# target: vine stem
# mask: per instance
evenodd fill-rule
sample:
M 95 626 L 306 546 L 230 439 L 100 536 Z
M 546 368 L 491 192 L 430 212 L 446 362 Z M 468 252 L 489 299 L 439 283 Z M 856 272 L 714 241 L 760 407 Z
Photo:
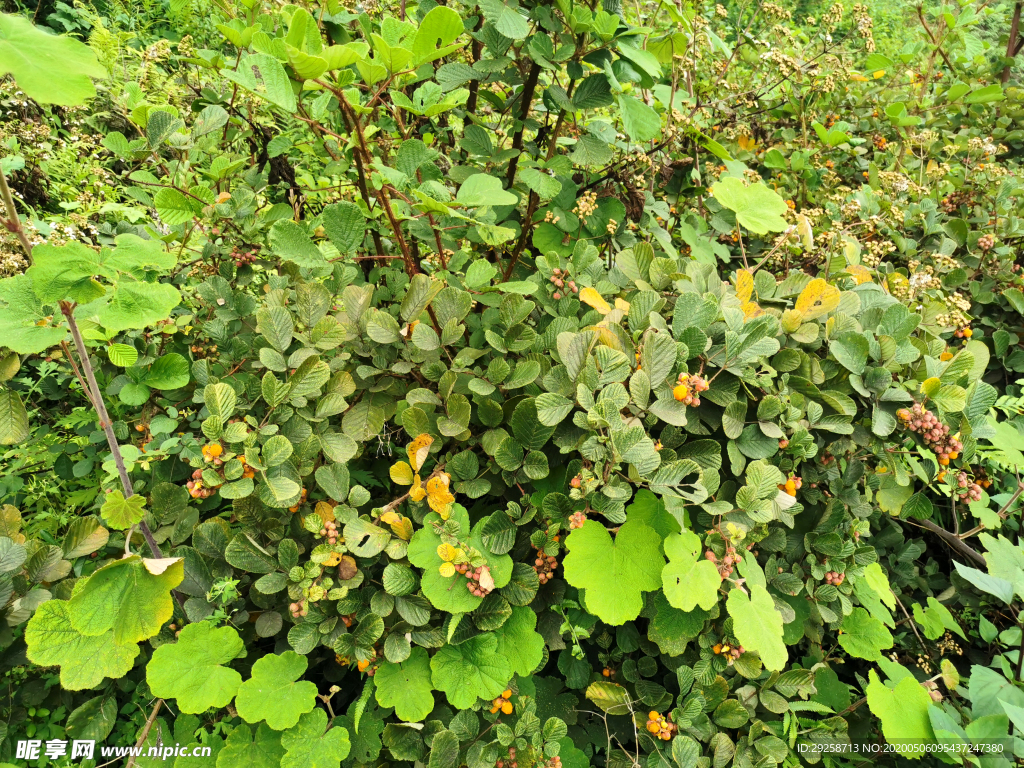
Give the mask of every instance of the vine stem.
M 81 366 L 81 371 L 85 378 L 92 403 L 112 454 L 124 492 L 125 499 L 135 495 L 132 483 L 127 471 L 111 419 L 105 405 L 81 332 L 74 318 L 74 306 L 71 302 L 60 301 L 60 309 L 68 323 Z M 140 520 L 138 526 L 154 558 L 163 559 L 162 552 L 145 520 Z M 184 598 L 175 590 L 171 592 L 180 606 L 184 611 Z
M 163 704 L 163 699 L 157 699 L 156 703 L 146 722 L 142 731 L 136 743 L 136 753 L 145 741 L 160 710 Z M 136 763 L 137 755 L 133 754 L 127 763 L 126 768 L 132 768 Z
M 17 237 L 26 255 L 30 267 L 32 263 L 32 246 L 25 232 L 14 204 L 13 196 L 6 179 L 6 175 L 0 166 L 0 196 L 5 207 L 6 216 L 2 222 L 5 228 Z

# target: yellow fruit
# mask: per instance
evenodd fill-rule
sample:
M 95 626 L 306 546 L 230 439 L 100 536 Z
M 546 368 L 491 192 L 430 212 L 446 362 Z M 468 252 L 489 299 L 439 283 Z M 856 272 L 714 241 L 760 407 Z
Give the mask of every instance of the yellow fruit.
M 947 458 L 940 458 L 939 460 L 938 458 L 938 463 L 942 466 L 948 466 L 949 464 L 949 459 Z
M 206 447 L 209 454 L 214 457 L 219 457 L 223 451 L 223 447 L 219 444 L 212 444 Z
M 947 361 L 953 358 L 953 353 L 946 351 L 940 354 L 940 361 Z
M 958 452 L 950 452 L 947 457 L 951 460 L 956 460 L 958 457 Z
M 688 386 L 680 384 L 673 388 L 673 396 L 677 401 L 681 401 L 685 400 L 688 396 L 690 391 Z
M 657 723 L 653 722 L 648 722 L 646 727 L 649 732 L 653 733 L 657 733 L 660 731 L 660 727 Z
M 505 700 L 510 699 L 513 694 L 511 690 L 512 689 L 506 689 L 501 694 L 502 698 L 507 699 Z
M 506 701 L 501 707 L 501 711 L 506 715 L 510 715 L 514 712 L 514 708 L 511 702 Z
M 655 720 L 660 716 L 658 712 L 654 711 L 650 711 L 648 716 L 650 721 L 651 720 Z
M 796 495 L 796 484 L 793 479 L 789 479 L 785 484 L 785 490 L 789 495 L 794 496 Z

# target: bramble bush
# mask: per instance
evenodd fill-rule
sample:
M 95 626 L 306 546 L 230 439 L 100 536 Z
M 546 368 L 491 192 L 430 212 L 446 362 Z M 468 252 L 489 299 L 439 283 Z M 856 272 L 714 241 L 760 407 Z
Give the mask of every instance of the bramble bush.
M 0 592 L 4 609 L 0 758 L 21 765 L 99 764 L 44 751 L 48 740 L 210 747 L 212 756 L 172 762 L 221 768 L 425 765 L 431 768 L 655 768 L 970 764 L 998 768 L 1024 758 L 1022 477 L 1024 461 L 1024 288 L 1018 257 L 1024 231 L 1024 92 L 1017 84 L 1020 2 L 895 8 L 876 47 L 872 6 L 502 0 L 283 4 L 173 0 L 168 4 L 39 4 L 32 16 L 0 15 L 3 233 L 0 246 Z

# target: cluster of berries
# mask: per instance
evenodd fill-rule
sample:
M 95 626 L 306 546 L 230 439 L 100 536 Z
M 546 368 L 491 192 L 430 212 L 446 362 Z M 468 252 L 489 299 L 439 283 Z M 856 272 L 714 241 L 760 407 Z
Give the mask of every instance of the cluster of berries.
M 989 233 L 980 237 L 977 242 L 978 248 L 983 251 L 988 251 L 993 249 L 995 245 L 995 237 Z
M 699 406 L 700 402 L 699 393 L 706 391 L 709 387 L 708 382 L 700 376 L 695 374 L 681 373 L 678 378 L 677 384 L 673 389 L 673 397 L 688 406 Z
M 207 346 L 200 344 L 190 345 L 190 349 L 196 359 L 202 359 L 215 360 L 219 357 L 216 344 L 210 344 Z
M 346 628 L 349 628 L 355 623 L 356 613 L 351 613 L 340 617 L 342 621 Z
M 880 135 L 876 135 L 873 140 L 873 144 L 876 149 L 880 151 L 884 151 L 887 147 L 888 142 L 885 137 Z
M 940 206 L 945 213 L 950 214 L 957 212 L 961 206 L 965 206 L 969 207 L 973 206 L 974 202 L 972 193 L 964 190 L 959 190 L 948 195 L 941 201 Z
M 257 257 L 255 251 L 242 251 L 235 250 L 232 253 L 236 267 L 240 267 L 253 264 L 256 260 Z
M 237 458 L 239 462 L 243 465 L 243 478 L 251 479 L 255 477 L 255 471 L 252 467 L 248 466 L 244 455 L 239 455 Z
M 846 574 L 833 571 L 830 571 L 825 574 L 825 580 L 827 584 L 838 586 L 844 582 Z
M 706 559 L 716 564 L 720 574 L 723 579 L 727 578 L 732 575 L 735 565 L 742 559 L 736 552 L 735 546 L 729 545 L 724 556 L 720 562 L 713 551 L 708 549 L 705 554 Z
M 579 289 L 575 282 L 570 279 L 567 271 L 563 272 L 562 268 L 554 268 L 553 275 L 549 278 L 551 283 L 558 289 L 553 295 L 554 300 L 560 300 L 562 297 L 561 289 L 567 288 L 575 294 L 579 294 Z
M 963 448 L 962 443 L 950 434 L 950 428 L 941 422 L 932 412 L 926 409 L 919 403 L 915 403 L 911 409 L 900 409 L 896 414 L 909 431 L 920 434 L 926 446 L 937 454 L 939 465 L 948 466 L 950 461 L 957 459 Z
M 964 326 L 966 327 L 958 328 L 953 335 L 957 338 L 970 338 L 973 336 L 973 332 L 970 327 Z
M 554 577 L 554 572 L 558 567 L 558 560 L 553 556 L 546 556 L 539 551 L 532 567 L 538 575 L 538 578 L 541 584 L 545 584 Z
M 373 677 L 379 665 L 376 662 L 376 656 L 374 660 L 360 659 L 357 663 L 357 670 L 360 672 L 366 672 L 369 677 Z
M 569 529 L 573 530 L 581 528 L 587 520 L 586 514 L 582 511 L 575 511 L 569 518 Z
M 976 482 L 970 480 L 966 472 L 961 471 L 957 477 L 956 485 L 958 489 L 959 498 L 961 502 L 968 503 L 975 501 L 980 500 L 982 492 L 982 486 Z
M 336 522 L 332 521 L 328 521 L 320 531 L 319 535 L 328 538 L 328 544 L 333 545 L 337 543 L 339 536 Z
M 212 463 L 216 466 L 220 466 L 224 463 L 220 457 L 223 453 L 223 447 L 218 443 L 213 443 L 205 446 L 201 449 L 204 461 L 207 463 Z
M 296 513 L 299 509 L 302 504 L 306 501 L 308 494 L 307 490 L 304 486 L 301 490 L 300 499 L 297 503 L 288 508 L 291 513 Z
M 655 711 L 649 711 L 646 726 L 647 731 L 654 735 L 661 740 L 667 741 L 671 739 L 678 728 L 674 723 L 670 722 L 666 717 Z
M 493 700 L 490 712 L 493 714 L 500 712 L 507 715 L 512 715 L 514 708 L 510 700 L 513 694 L 512 689 L 505 689 L 501 695 Z
M 205 487 L 202 481 L 203 469 L 196 469 L 192 475 L 192 479 L 187 482 L 186 486 L 191 497 L 195 499 L 206 499 L 214 494 L 215 489 Z
M 303 600 L 291 603 L 289 606 L 289 611 L 293 619 L 298 619 L 304 617 L 308 614 L 308 607 Z
M 717 655 L 721 655 L 725 656 L 729 666 L 743 654 L 744 650 L 742 646 L 738 645 L 731 645 L 727 643 L 720 643 L 713 646 L 712 650 Z
M 790 476 L 784 484 L 778 484 L 778 489 L 795 498 L 797 492 L 802 486 L 802 479 L 797 476 Z
M 609 678 L 614 678 L 616 673 L 614 669 L 606 666 L 602 670 L 602 676 Z
M 516 757 L 517 752 L 515 746 L 510 746 L 507 759 L 498 759 L 496 763 L 496 768 L 518 768 L 518 764 Z
M 458 572 L 467 577 L 467 588 L 470 593 L 478 597 L 484 597 L 492 591 L 493 587 L 487 587 L 481 583 L 481 578 L 485 572 L 489 575 L 489 570 L 487 566 L 481 566 L 473 569 L 468 563 L 460 563 L 454 566 Z

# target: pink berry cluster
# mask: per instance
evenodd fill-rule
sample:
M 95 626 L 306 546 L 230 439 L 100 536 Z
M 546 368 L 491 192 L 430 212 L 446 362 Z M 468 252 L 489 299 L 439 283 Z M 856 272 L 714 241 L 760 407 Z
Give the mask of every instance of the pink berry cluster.
M 957 477 L 956 483 L 960 501 L 965 503 L 980 500 L 983 489 L 981 485 L 971 480 L 966 473 L 961 471 Z
M 983 251 L 988 251 L 994 248 L 995 244 L 995 237 L 989 233 L 980 237 L 977 242 L 979 249 Z
M 716 555 L 710 548 L 705 552 L 705 558 L 717 565 L 720 575 L 724 579 L 732 575 L 735 565 L 742 559 L 736 552 L 735 546 L 729 545 L 724 556 L 719 562 Z
M 298 619 L 304 617 L 308 614 L 308 607 L 303 600 L 302 601 L 294 602 L 289 605 L 289 611 L 293 619 Z
M 673 395 L 674 399 L 681 402 L 685 405 L 695 407 L 700 405 L 700 393 L 705 391 L 709 388 L 709 384 L 706 379 L 696 374 L 680 373 L 676 385 L 673 389 Z
M 517 752 L 515 746 L 509 746 L 508 757 L 504 759 L 499 758 L 496 762 L 496 768 L 518 768 L 518 763 L 516 757 Z
M 541 552 L 539 552 L 534 562 L 533 568 L 537 573 L 540 584 L 544 584 L 554 578 L 554 572 L 558 566 L 558 560 L 553 556 L 546 556 Z
M 833 571 L 830 571 L 825 574 L 825 580 L 827 584 L 838 586 L 844 582 L 846 574 Z
M 215 489 L 205 487 L 202 481 L 203 469 L 196 469 L 192 474 L 192 479 L 187 482 L 186 486 L 192 498 L 201 499 L 206 499 L 214 494 Z
M 337 543 L 338 539 L 337 523 L 333 521 L 328 521 L 320 531 L 320 536 L 327 537 L 328 543 L 332 545 Z
M 236 267 L 240 267 L 253 264 L 256 260 L 257 257 L 255 251 L 241 251 L 235 250 L 232 254 Z
M 587 520 L 588 519 L 586 515 L 583 511 L 576 511 L 569 518 L 569 529 L 574 530 L 582 527 Z
M 956 460 L 963 448 L 962 443 L 950 434 L 950 428 L 941 422 L 931 411 L 926 409 L 919 403 L 915 403 L 911 409 L 901 409 L 896 413 L 899 419 L 909 431 L 920 434 L 925 445 L 936 453 L 940 465 L 948 466 L 950 460 Z
M 560 757 L 556 756 L 544 762 L 544 768 L 562 768 L 562 763 Z
M 471 567 L 468 563 L 459 563 L 455 567 L 458 572 L 467 577 L 467 588 L 470 593 L 478 597 L 484 597 L 492 591 L 490 588 L 486 588 L 480 583 L 481 577 L 485 571 L 489 574 L 489 570 L 487 566 L 482 566 L 475 568 Z
M 552 297 L 556 300 L 560 300 L 563 295 L 561 291 L 566 288 L 575 294 L 579 294 L 579 289 L 574 281 L 569 279 L 568 271 L 564 271 L 560 268 L 553 268 L 553 274 L 549 279 L 551 283 L 555 286 L 556 290 Z

